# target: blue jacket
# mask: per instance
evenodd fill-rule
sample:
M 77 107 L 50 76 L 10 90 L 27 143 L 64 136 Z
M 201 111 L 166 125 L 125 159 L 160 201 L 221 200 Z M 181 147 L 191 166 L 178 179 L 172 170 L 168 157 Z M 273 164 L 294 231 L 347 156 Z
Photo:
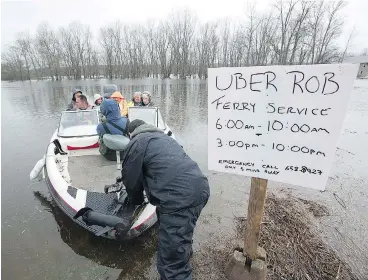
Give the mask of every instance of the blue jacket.
M 98 124 L 97 129 L 97 133 L 101 136 L 107 133 L 112 134 L 118 134 L 123 135 L 127 134 L 120 131 L 122 130 L 126 131 L 128 120 L 126 117 L 121 117 L 120 109 L 118 105 L 114 100 L 110 99 L 106 99 L 101 103 L 100 108 L 100 112 L 106 117 L 106 121 L 103 126 L 103 124 L 102 123 Z M 110 132 L 110 133 L 105 130 L 104 125 L 106 125 L 106 126 Z M 122 129 L 120 130 L 114 126 L 116 126 Z

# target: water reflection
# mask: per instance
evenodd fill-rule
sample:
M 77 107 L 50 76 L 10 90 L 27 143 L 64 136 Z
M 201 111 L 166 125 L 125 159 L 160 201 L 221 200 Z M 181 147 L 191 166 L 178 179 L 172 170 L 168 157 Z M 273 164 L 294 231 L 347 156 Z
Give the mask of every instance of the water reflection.
M 208 118 L 207 112 L 208 102 L 207 87 L 207 83 L 203 83 L 201 84 L 197 84 L 198 89 L 194 90 L 194 91 L 199 93 L 198 96 L 198 107 L 200 108 L 199 113 L 199 120 L 202 122 L 206 122 L 207 124 L 207 116 Z
M 168 118 L 167 122 L 178 124 L 180 131 L 187 123 L 186 121 L 190 116 L 192 109 L 206 109 L 207 105 L 207 92 L 206 83 L 197 81 L 161 81 L 157 82 L 156 80 L 150 81 L 144 80 L 144 84 L 140 84 L 136 81 L 115 81 L 119 89 L 127 100 L 130 101 L 134 92 L 147 90 L 152 93 L 153 101 L 159 107 L 164 117 Z M 78 88 L 86 95 L 90 103 L 93 103 L 93 95 L 97 93 L 102 94 L 103 82 L 88 81 L 85 85 L 79 84 L 65 85 L 73 81 L 58 82 L 26 82 L 20 83 L 22 94 L 17 94 L 8 99 L 11 104 L 24 112 L 45 111 L 58 113 L 63 110 L 71 100 L 73 89 Z M 176 119 L 179 114 L 181 119 Z M 201 116 L 206 115 L 202 111 Z
M 92 260 L 101 265 L 122 270 L 120 277 L 128 275 L 136 275 L 143 272 L 150 264 L 153 256 L 156 250 L 156 228 L 153 228 L 140 237 L 132 241 L 124 243 L 119 243 L 115 241 L 97 237 L 82 228 L 75 223 L 58 208 L 52 200 L 38 191 L 34 191 L 34 196 L 39 201 L 46 211 L 52 213 L 57 224 L 61 239 L 77 254 Z

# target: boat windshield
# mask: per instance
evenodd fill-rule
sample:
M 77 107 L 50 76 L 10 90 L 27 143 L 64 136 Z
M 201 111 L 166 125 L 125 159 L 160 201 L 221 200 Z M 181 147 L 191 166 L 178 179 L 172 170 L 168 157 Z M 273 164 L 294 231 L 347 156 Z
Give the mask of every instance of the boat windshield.
M 147 123 L 155 126 L 163 130 L 167 129 L 166 128 L 165 123 L 158 108 L 156 107 L 129 107 L 128 115 L 129 117 L 130 122 L 136 119 L 138 119 L 142 120 Z
M 58 137 L 73 137 L 92 136 L 97 135 L 97 126 L 99 122 L 98 110 L 84 110 L 82 111 L 63 111 L 60 120 L 58 130 Z

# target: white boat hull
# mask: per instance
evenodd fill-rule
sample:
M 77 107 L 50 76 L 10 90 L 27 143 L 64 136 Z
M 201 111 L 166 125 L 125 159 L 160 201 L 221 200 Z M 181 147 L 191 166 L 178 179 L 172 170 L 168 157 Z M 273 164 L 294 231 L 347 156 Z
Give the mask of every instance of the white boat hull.
M 120 175 L 120 171 L 116 169 L 116 162 L 107 161 L 99 152 L 99 138 L 96 131 L 96 125 L 86 124 L 73 124 L 73 115 L 64 112 L 64 120 L 52 136 L 45 155 L 35 166 L 30 175 L 31 180 L 36 178 L 40 171 L 44 169 L 47 184 L 51 195 L 60 209 L 77 223 L 86 229 L 99 236 L 112 239 L 116 239 L 116 229 L 95 225 L 87 225 L 82 217 L 74 218 L 78 211 L 85 208 L 89 208 L 98 213 L 109 216 L 124 217 L 127 208 L 123 207 L 122 211 L 116 212 L 118 204 L 119 206 L 117 193 L 112 193 L 104 194 L 104 185 L 115 183 L 116 177 Z M 130 239 L 138 236 L 151 227 L 157 222 L 156 207 L 147 202 L 140 206 L 138 215 L 132 212 L 136 218 L 123 239 Z M 164 132 L 174 139 L 176 138 L 171 132 L 169 127 L 165 124 L 165 128 Z M 56 140 L 59 142 L 62 150 L 67 154 L 61 153 L 54 141 Z M 93 114 L 88 115 L 92 121 Z M 58 135 L 61 126 L 62 134 Z

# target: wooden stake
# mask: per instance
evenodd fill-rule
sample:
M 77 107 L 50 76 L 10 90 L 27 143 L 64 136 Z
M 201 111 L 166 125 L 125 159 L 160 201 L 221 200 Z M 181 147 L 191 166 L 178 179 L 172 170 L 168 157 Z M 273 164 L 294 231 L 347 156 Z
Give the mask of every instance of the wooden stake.
M 248 258 L 250 258 L 250 263 L 257 258 L 257 250 L 260 232 L 260 226 L 262 221 L 266 196 L 267 188 L 267 184 L 268 180 L 259 178 L 252 177 L 251 182 L 251 187 L 248 208 L 247 224 L 244 245 L 244 250 Z

